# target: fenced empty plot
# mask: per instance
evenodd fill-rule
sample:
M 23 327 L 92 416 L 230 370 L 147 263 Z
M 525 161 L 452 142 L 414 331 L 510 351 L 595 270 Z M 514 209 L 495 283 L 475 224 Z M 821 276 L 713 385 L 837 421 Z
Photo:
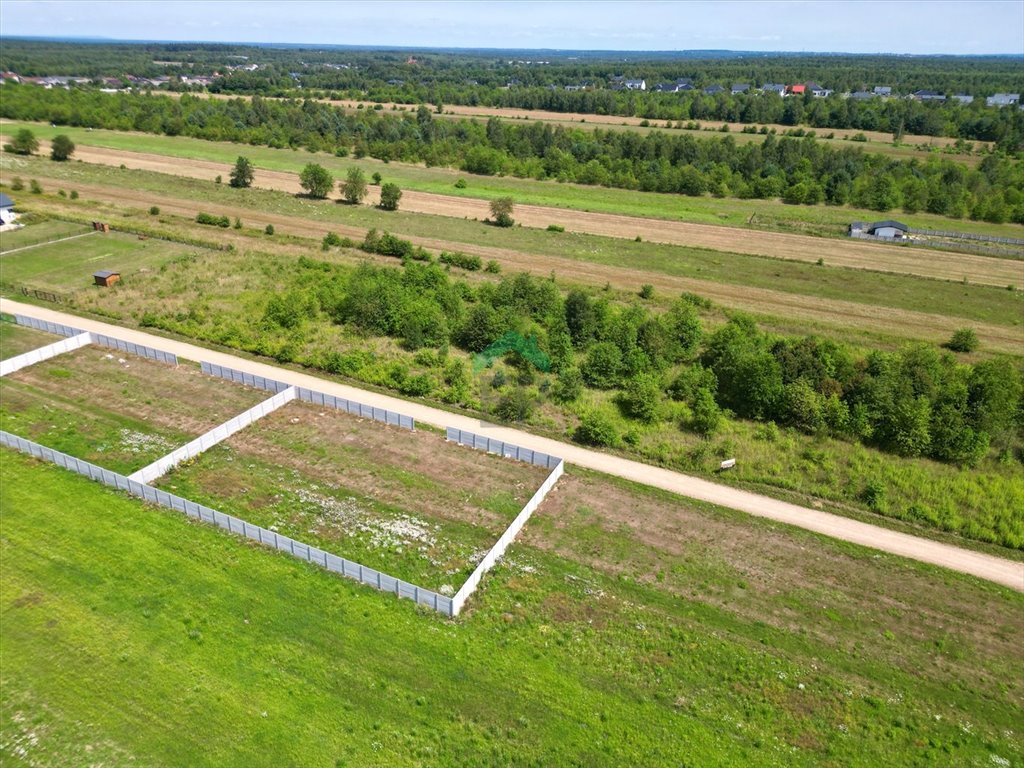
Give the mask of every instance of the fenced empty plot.
M 463 450 L 429 430 L 413 432 L 318 405 L 295 401 L 268 415 L 189 464 L 156 481 L 156 485 L 348 557 L 414 583 L 450 594 L 464 581 L 544 481 L 546 469 Z
M 132 472 L 152 462 L 266 398 L 264 393 L 209 379 L 193 368 L 175 367 L 104 348 L 85 346 L 0 378 L 0 427 L 48 446 L 114 470 Z
M 24 324 L 44 328 L 65 337 L 5 363 L 0 407 L 0 443 L 449 615 L 457 615 L 486 572 L 501 558 L 565 468 L 559 458 L 449 429 L 447 437 L 499 455 L 468 462 L 453 442 L 439 443 L 436 434 L 416 431 L 408 416 L 204 363 L 201 373 L 180 366 L 170 353 L 22 317 Z M 216 424 L 182 446 L 182 434 L 133 433 L 126 425 L 173 420 L 178 431 L 185 409 L 193 424 L 211 416 L 212 399 L 195 390 L 227 378 L 244 386 L 220 385 L 238 399 L 273 391 L 272 396 Z M 200 459 L 163 479 L 176 492 L 180 484 L 190 489 L 190 496 L 223 493 L 225 483 L 245 483 L 223 501 L 230 506 L 241 506 L 247 518 L 233 516 L 149 484 L 186 460 Z M 339 543 L 386 563 L 390 573 L 333 555 L 318 545 Z M 155 390 L 141 395 L 145 413 L 139 419 L 130 415 L 141 381 Z M 150 452 L 158 455 L 130 476 L 118 471 Z M 130 361 L 102 349 L 84 346 L 94 341 L 118 351 L 136 352 Z M 279 532 L 282 528 L 304 530 L 315 544 Z M 6 430 L 42 432 L 45 445 Z M 178 409 L 166 402 L 154 407 L 153 398 L 172 392 Z M 434 590 L 418 586 L 426 577 L 446 581 Z M 279 517 L 266 527 L 250 522 L 251 517 Z M 103 454 L 103 465 L 89 461 L 82 454 Z M 111 429 L 117 429 L 122 445 L 111 446 Z M 401 504 L 380 499 L 396 493 Z M 255 495 L 250 493 L 261 481 L 268 484 Z M 69 453 L 54 444 L 72 443 Z M 414 581 L 391 573 L 412 573 Z

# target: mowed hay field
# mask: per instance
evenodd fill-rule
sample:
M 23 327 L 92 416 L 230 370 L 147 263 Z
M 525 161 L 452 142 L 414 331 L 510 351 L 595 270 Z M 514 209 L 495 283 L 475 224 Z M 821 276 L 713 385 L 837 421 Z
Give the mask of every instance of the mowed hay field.
M 763 231 L 739 227 L 635 217 L 617 213 L 554 208 L 544 205 L 519 204 L 514 216 L 521 225 L 543 229 L 554 223 L 571 231 L 631 240 L 638 236 L 648 241 L 766 257 L 811 262 L 826 258 L 833 265 L 956 280 L 963 279 L 1002 287 L 1020 280 L 1024 266 L 1014 260 L 979 255 L 834 238 L 824 242 L 820 238 L 799 234 Z M 76 157 L 86 163 L 119 166 L 202 179 L 228 175 L 233 147 L 220 145 L 221 162 L 85 146 L 77 147 Z M 400 203 L 403 210 L 440 216 L 483 220 L 489 217 L 489 201 L 429 191 L 406 190 Z M 292 171 L 260 171 L 256 183 L 259 187 L 294 193 L 301 191 L 297 175 L 302 163 L 292 159 Z M 720 203 L 722 208 L 735 208 L 739 202 L 749 221 L 756 218 L 759 201 L 732 201 Z M 933 218 L 923 226 L 953 230 L 960 225 L 937 217 Z M 848 219 L 878 218 L 879 214 L 866 211 L 849 211 Z M 1024 236 L 1024 228 L 1010 225 L 1011 236 Z M 681 196 L 651 195 L 652 199 L 684 200 Z M 378 203 L 376 187 L 366 201 L 370 204 Z M 646 197 L 646 193 L 628 193 L 634 199 Z M 767 216 L 778 210 L 778 204 L 773 204 Z M 181 145 L 167 144 L 171 153 Z
M 68 185 L 82 191 L 83 199 L 72 203 L 34 197 L 32 206 L 66 215 L 104 215 L 116 222 L 116 216 L 146 225 L 145 205 L 157 205 L 162 213 L 193 219 L 197 210 L 241 219 L 245 227 L 259 227 L 259 243 L 250 241 L 247 247 L 271 250 L 283 247 L 261 235 L 264 226 L 271 223 L 279 233 L 320 240 L 328 230 L 361 240 L 370 226 L 412 237 L 418 245 L 439 250 L 459 250 L 497 261 L 506 270 L 561 276 L 562 280 L 635 292 L 642 281 L 652 283 L 662 296 L 685 291 L 701 295 L 723 305 L 795 325 L 792 332 L 815 326 L 858 328 L 861 332 L 943 341 L 967 319 L 988 347 L 1010 352 L 1020 349 L 1021 291 L 840 268 L 696 249 L 524 228 L 503 231 L 472 221 L 401 212 L 389 214 L 366 206 L 354 207 L 298 199 L 283 193 L 258 190 L 233 190 L 220 185 L 140 171 L 120 171 L 82 164 L 66 166 L 32 160 L 48 173 L 60 173 L 64 178 L 45 179 L 48 187 Z M 194 231 L 231 242 L 235 232 L 188 225 Z M 1017 262 L 991 258 L 992 262 L 1013 265 Z
M 568 474 L 473 600 L 466 615 L 455 622 L 167 511 L 146 506 L 58 468 L 3 450 L 0 604 L 4 641 L 1 755 L 5 762 L 45 765 L 91 764 L 449 766 L 577 765 L 831 766 L 1016 764 L 1022 757 L 1021 634 L 1024 596 L 972 580 L 585 474 Z

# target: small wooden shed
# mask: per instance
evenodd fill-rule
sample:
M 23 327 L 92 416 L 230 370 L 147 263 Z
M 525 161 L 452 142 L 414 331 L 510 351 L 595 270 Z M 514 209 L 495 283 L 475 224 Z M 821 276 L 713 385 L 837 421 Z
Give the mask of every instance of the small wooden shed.
M 111 286 L 120 280 L 120 273 L 115 271 L 103 270 L 94 273 L 93 278 L 94 276 L 95 285 L 100 286 L 107 287 Z

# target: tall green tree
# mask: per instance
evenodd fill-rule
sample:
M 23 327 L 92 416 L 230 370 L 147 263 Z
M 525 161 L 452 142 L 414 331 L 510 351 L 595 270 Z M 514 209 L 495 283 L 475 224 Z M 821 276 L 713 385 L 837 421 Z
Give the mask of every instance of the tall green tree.
M 36 153 L 39 148 L 39 141 L 30 129 L 24 128 L 18 130 L 11 142 L 6 145 L 7 150 L 16 154 L 23 155 L 31 155 Z
M 380 209 L 393 211 L 398 209 L 399 201 L 402 196 L 402 192 L 398 185 L 393 183 L 386 183 L 382 185 L 380 195 Z
M 345 180 L 339 186 L 340 191 L 344 200 L 349 204 L 356 205 L 362 202 L 366 195 L 368 187 L 365 175 L 362 170 L 357 167 L 351 167 L 348 172 Z
M 317 199 L 325 199 L 333 188 L 334 178 L 328 170 L 318 164 L 312 163 L 306 165 L 300 174 L 300 185 L 310 197 Z
M 514 223 L 512 216 L 514 208 L 514 201 L 512 197 L 501 197 L 490 202 L 490 209 L 495 225 L 502 227 L 511 227 Z
M 51 143 L 51 149 L 50 156 L 53 161 L 66 161 L 70 159 L 75 150 L 75 145 L 68 136 L 61 134 L 54 137 Z
M 247 157 L 239 156 L 230 174 L 229 181 L 231 187 L 240 188 L 247 188 L 251 186 L 254 179 L 254 167 Z

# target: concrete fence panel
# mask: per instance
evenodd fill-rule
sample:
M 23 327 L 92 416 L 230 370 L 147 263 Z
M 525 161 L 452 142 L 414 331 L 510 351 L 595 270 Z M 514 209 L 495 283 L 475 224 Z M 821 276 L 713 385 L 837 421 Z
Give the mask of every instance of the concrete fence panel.
M 77 335 L 65 338 L 53 343 L 0 362 L 0 377 L 4 376 L 29 366 L 88 345 L 91 341 L 91 334 L 84 332 Z
M 447 440 L 462 445 L 550 469 L 554 468 L 563 461 L 557 457 L 490 438 L 485 437 L 449 426 L 446 430 Z
M 194 440 L 130 475 L 129 479 L 144 483 L 148 483 L 163 475 L 182 462 L 195 457 L 253 423 L 257 420 L 295 399 L 297 391 L 292 386 L 262 402 L 202 435 Z
M 456 594 L 452 600 L 452 615 L 458 615 L 463 608 L 467 599 L 477 588 L 485 573 L 497 563 L 564 472 L 564 461 L 560 460 L 536 492 L 488 552 Z
M 415 430 L 415 422 L 412 417 L 388 410 L 369 406 L 352 401 L 334 397 L 324 393 L 304 388 L 298 388 L 298 398 L 303 401 L 339 410 L 383 423 L 411 430 Z
M 84 331 L 80 329 L 27 316 L 15 314 L 14 317 L 17 324 L 61 336 L 70 337 L 81 335 Z
M 429 607 L 447 616 L 453 616 L 453 599 L 395 578 L 261 527 L 97 466 L 46 447 L 0 429 L 0 444 L 60 466 L 147 501 L 185 514 L 190 517 L 210 523 L 227 531 L 318 565 L 330 571 Z

